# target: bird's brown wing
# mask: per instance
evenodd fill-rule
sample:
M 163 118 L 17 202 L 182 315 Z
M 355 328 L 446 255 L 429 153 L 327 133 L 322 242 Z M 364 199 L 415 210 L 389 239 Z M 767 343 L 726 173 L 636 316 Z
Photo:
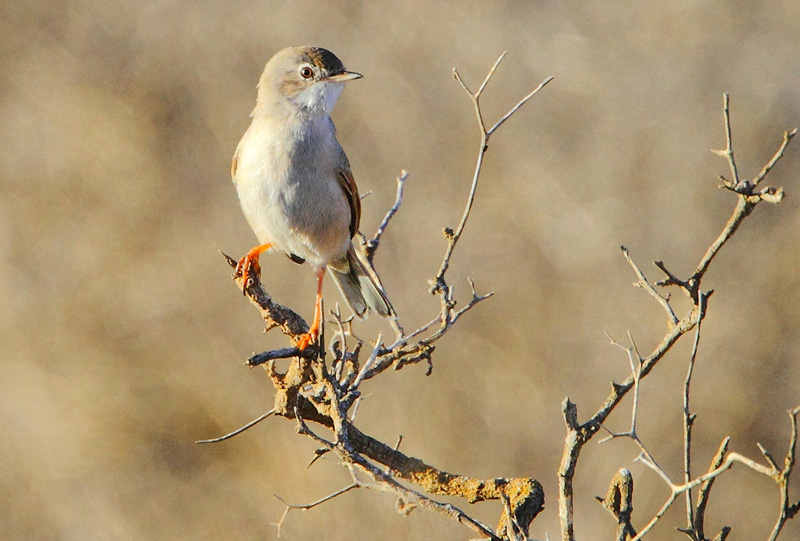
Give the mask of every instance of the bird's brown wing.
M 232 159 L 231 168 L 231 174 L 234 184 L 236 184 L 236 175 L 238 167 L 238 159 L 239 149 L 237 146 L 237 148 L 234 155 Z
M 351 239 L 358 232 L 360 223 L 361 207 L 360 197 L 356 183 L 350 169 L 337 172 L 337 179 L 348 201 L 351 210 L 350 231 Z

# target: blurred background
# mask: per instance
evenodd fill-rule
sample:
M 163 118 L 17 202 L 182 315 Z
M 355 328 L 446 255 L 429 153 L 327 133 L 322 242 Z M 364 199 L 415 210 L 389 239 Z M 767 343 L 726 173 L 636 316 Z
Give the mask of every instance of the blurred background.
M 254 352 L 287 345 L 276 331 L 265 336 L 259 315 L 237 290 L 219 249 L 238 258 L 256 242 L 241 213 L 229 172 L 230 157 L 247 126 L 263 65 L 274 52 L 288 45 L 313 44 L 329 48 L 365 79 L 348 85 L 333 116 L 365 199 L 361 230 L 371 235 L 394 199 L 396 175 L 409 170 L 405 201 L 381 244 L 375 263 L 407 330 L 433 318 L 439 302 L 426 291 L 445 249 L 442 227 L 456 225 L 466 200 L 479 139 L 471 104 L 451 75 L 454 66 L 474 89 L 503 49 L 509 53 L 483 96 L 486 121 L 493 121 L 548 75 L 556 79 L 495 134 L 485 163 L 476 205 L 448 274 L 460 300 L 469 299 L 468 277 L 495 296 L 469 313 L 437 347 L 431 377 L 418 365 L 367 383 L 358 423 L 362 430 L 391 444 L 403 434 L 402 450 L 447 471 L 476 477 L 531 476 L 544 484 L 548 507 L 531 526 L 533 538 L 558 538 L 556 475 L 565 435 L 559 404 L 569 395 L 584 421 L 630 369 L 624 352 L 610 345 L 605 333 L 623 343 L 629 330 L 644 353 L 652 350 L 667 330 L 664 312 L 646 293 L 631 286 L 636 279 L 618 248 L 623 243 L 653 282 L 661 277 L 651 262 L 660 258 L 678 276 L 687 276 L 729 217 L 736 198 L 718 188 L 717 174 L 729 176 L 728 163 L 708 150 L 724 147 L 722 92 L 731 92 L 734 147 L 743 178 L 753 177 L 778 148 L 783 131 L 800 125 L 800 3 L 793 0 L 569 3 L 555 1 L 434 3 L 116 1 L 102 2 L 5 2 L 0 9 L 0 357 L 0 414 L 4 435 L 0 451 L 0 538 L 73 539 L 273 539 L 284 507 L 272 494 L 298 504 L 314 501 L 350 483 L 347 471 L 328 458 L 305 470 L 316 446 L 284 419 L 270 419 L 228 442 L 202 447 L 192 442 L 229 432 L 271 408 L 272 388 L 263 371 L 241 365 Z M 695 469 L 704 471 L 722 439 L 730 434 L 733 449 L 761 461 L 756 441 L 781 458 L 789 440 L 788 408 L 797 405 L 800 358 L 800 150 L 795 142 L 767 180 L 790 194 L 780 206 L 761 204 L 713 264 L 704 286 L 716 289 L 705 320 L 692 394 Z M 349 493 L 307 513 L 293 512 L 282 526 L 285 539 L 468 539 L 473 532 L 430 512 L 397 515 L 392 495 L 364 490 Z M 610 539 L 613 519 L 595 501 L 621 466 L 632 470 L 635 482 L 634 524 L 640 529 L 669 495 L 661 479 L 638 462 L 632 441 L 586 446 L 576 477 L 576 533 L 580 539 Z M 641 386 L 639 434 L 674 481 L 682 477 L 681 395 L 692 338 L 686 337 Z M 728 524 L 741 539 L 765 538 L 777 515 L 778 491 L 771 480 L 738 466 L 716 484 L 705 525 L 710 536 Z M 311 317 L 314 289 L 312 272 L 279 256 L 264 256 L 263 280 L 275 299 Z M 652 532 L 651 539 L 675 539 L 685 519 L 681 500 Z M 496 525 L 500 505 L 458 503 L 483 521 Z M 608 422 L 615 431 L 629 427 L 629 397 Z M 363 339 L 372 340 L 385 323 L 373 319 L 356 327 Z M 800 537 L 798 522 L 788 524 L 784 539 Z M 679 317 L 690 306 L 674 291 Z M 327 307 L 340 299 L 327 284 Z

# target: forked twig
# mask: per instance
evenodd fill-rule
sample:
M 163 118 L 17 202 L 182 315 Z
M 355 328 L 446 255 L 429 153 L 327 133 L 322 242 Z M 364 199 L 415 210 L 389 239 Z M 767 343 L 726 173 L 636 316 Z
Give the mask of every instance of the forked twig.
M 278 522 L 271 524 L 277 527 L 277 537 L 280 538 L 282 526 L 290 510 L 297 510 L 306 511 L 335 498 L 353 489 L 362 487 L 359 483 L 354 482 L 346 487 L 337 491 L 314 502 L 307 504 L 297 505 L 288 503 L 280 496 L 276 494 L 273 494 L 274 497 L 283 503 L 286 507 L 281 517 Z
M 457 243 L 460 238 L 470 214 L 474 202 L 477 186 L 490 137 L 499 127 L 547 84 L 554 78 L 549 76 L 531 92 L 523 98 L 494 124 L 488 131 L 483 118 L 480 102 L 481 95 L 507 52 L 503 52 L 491 68 L 476 93 L 471 92 L 455 68 L 453 72 L 455 78 L 469 96 L 473 104 L 481 133 L 481 138 L 479 150 L 470 190 L 463 214 L 456 230 L 445 229 L 445 235 L 448 241 L 448 245 L 439 270 L 433 281 L 431 289 L 432 293 L 440 292 L 447 287 L 444 281 L 444 276 L 449 266 L 450 259 Z

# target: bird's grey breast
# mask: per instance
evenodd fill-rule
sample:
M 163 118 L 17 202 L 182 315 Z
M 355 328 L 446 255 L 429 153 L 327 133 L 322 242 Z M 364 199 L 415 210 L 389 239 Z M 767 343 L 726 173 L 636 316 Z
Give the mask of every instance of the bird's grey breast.
M 344 168 L 349 169 L 344 153 L 336 138 L 332 122 L 327 118 L 322 121 L 307 125 L 295 139 L 290 151 L 291 155 L 288 160 L 291 170 L 287 177 L 286 189 L 282 195 L 287 214 L 293 218 L 293 227 L 301 231 L 316 230 L 322 227 L 341 222 L 344 216 L 349 221 L 349 208 L 346 198 L 337 179 L 337 173 Z

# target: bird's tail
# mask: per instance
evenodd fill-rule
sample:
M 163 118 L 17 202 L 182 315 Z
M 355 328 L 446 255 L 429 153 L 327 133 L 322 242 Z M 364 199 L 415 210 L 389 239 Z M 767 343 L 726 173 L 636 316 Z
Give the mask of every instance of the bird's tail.
M 361 318 L 365 317 L 368 310 L 372 310 L 382 317 L 389 317 L 395 314 L 394 310 L 379 284 L 378 278 L 371 276 L 357 255 L 353 246 L 351 245 L 346 258 L 342 265 L 328 267 L 331 275 L 345 300 L 355 315 Z

